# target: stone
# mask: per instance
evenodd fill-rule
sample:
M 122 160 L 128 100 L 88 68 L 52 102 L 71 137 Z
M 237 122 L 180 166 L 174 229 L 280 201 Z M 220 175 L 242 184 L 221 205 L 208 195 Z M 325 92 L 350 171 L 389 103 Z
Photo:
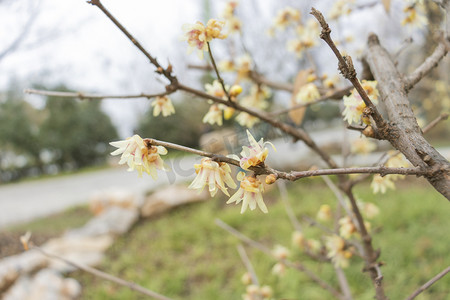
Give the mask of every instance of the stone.
M 189 189 L 185 186 L 179 185 L 173 185 L 157 191 L 146 198 L 142 206 L 141 211 L 141 217 L 148 217 L 159 214 L 177 206 L 185 204 L 203 201 L 210 199 L 209 193 L 205 190 L 199 194 L 198 191 Z
M 3 295 L 3 300 L 73 300 L 78 299 L 81 293 L 81 285 L 75 280 L 71 278 L 65 278 L 53 270 L 45 269 L 40 271 L 33 276 L 24 276 Z
M 60 238 L 56 238 L 49 241 L 42 246 L 42 249 L 50 254 L 54 254 L 62 257 L 76 263 L 89 266 L 95 266 L 100 264 L 104 256 L 104 252 L 113 244 L 113 237 L 110 235 L 97 236 L 93 237 L 84 236 L 68 236 L 66 235 Z M 56 270 L 62 273 L 66 273 L 75 270 L 75 267 L 65 263 L 63 261 L 55 259 L 49 259 L 49 268 Z
M 5 259 L 0 260 L 0 292 L 5 290 L 17 280 L 17 278 L 23 274 L 34 272 L 48 265 L 47 259 L 40 253 L 34 250 L 30 250 L 20 254 L 4 258 Z
M 97 192 L 92 195 L 89 200 L 89 206 L 90 210 L 94 215 L 98 215 L 102 213 L 106 210 L 111 207 L 117 207 L 127 209 L 134 210 L 141 206 L 143 198 L 131 192 L 121 189 L 113 188 L 106 190 Z
M 66 233 L 66 236 L 85 236 L 92 237 L 102 235 L 106 235 L 110 234 L 115 235 L 120 235 L 127 232 L 131 227 L 139 218 L 139 211 L 137 208 L 132 210 L 113 206 L 108 208 L 99 215 L 93 218 L 83 226 L 83 227 L 71 230 Z

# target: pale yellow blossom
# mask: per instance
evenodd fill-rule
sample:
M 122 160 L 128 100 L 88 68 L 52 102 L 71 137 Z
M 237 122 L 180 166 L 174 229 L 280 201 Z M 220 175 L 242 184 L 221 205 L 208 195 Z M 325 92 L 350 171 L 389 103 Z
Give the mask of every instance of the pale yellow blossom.
M 328 18 L 332 20 L 335 20 L 344 15 L 349 15 L 352 10 L 352 6 L 354 2 L 354 0 L 340 0 L 336 1 L 333 1 L 332 7 L 330 9 L 328 13 Z
M 276 149 L 273 144 L 269 142 L 264 142 L 262 138 L 257 142 L 250 132 L 251 131 L 247 130 L 247 134 L 248 140 L 250 144 L 250 147 L 244 146 L 242 148 L 240 161 L 240 165 L 243 169 L 247 170 L 251 167 L 263 164 L 268 154 L 268 149 L 264 146 L 267 144 L 271 145 L 274 150 Z
M 228 164 L 221 162 L 216 162 L 211 159 L 206 157 L 202 159 L 200 164 L 194 165 L 197 175 L 193 182 L 189 186 L 190 189 L 196 189 L 202 191 L 206 184 L 208 186 L 208 190 L 213 198 L 219 189 L 225 194 L 229 196 L 226 186 L 227 186 L 233 189 L 236 188 L 236 184 L 233 180 L 231 176 L 231 170 Z
M 241 112 L 237 115 L 236 120 L 240 125 L 244 127 L 251 128 L 257 123 L 260 121 L 259 118 L 253 116 L 245 112 Z
M 217 66 L 220 72 L 231 72 L 235 70 L 235 66 L 233 61 L 229 60 L 223 60 L 218 62 Z
M 321 97 L 317 87 L 314 83 L 308 83 L 300 88 L 300 89 L 296 96 L 296 102 L 299 103 L 308 103 L 313 102 Z
M 243 172 L 238 173 L 238 180 L 241 181 L 239 190 L 225 203 L 229 204 L 232 203 L 239 204 L 242 200 L 241 214 L 245 212 L 248 207 L 252 210 L 256 209 L 257 205 L 264 213 L 268 213 L 267 208 L 263 200 L 262 193 L 264 190 L 263 184 L 255 177 L 251 176 L 245 176 Z
M 214 19 L 210 19 L 205 27 L 203 23 L 198 21 L 194 24 L 184 24 L 182 28 L 185 33 L 182 39 L 187 41 L 189 46 L 188 53 L 190 53 L 195 49 L 197 49 L 199 58 L 202 59 L 204 51 L 208 51 L 207 43 L 214 39 L 223 39 L 227 36 L 221 32 L 225 23 L 222 21 L 218 21 Z
M 294 231 L 292 235 L 291 241 L 292 239 L 292 244 L 300 249 L 303 249 L 305 246 L 305 238 L 302 232 L 298 231 Z
M 272 255 L 276 258 L 280 260 L 281 259 L 286 259 L 290 254 L 289 250 L 285 247 L 277 244 L 272 251 Z
M 151 105 L 153 106 L 153 116 L 158 116 L 162 112 L 163 117 L 166 117 L 175 113 L 175 110 L 173 105 L 169 97 L 165 96 L 161 97 L 158 97 L 153 101 Z
M 338 236 L 334 235 L 326 238 L 326 247 L 328 251 L 327 257 L 331 259 L 333 264 L 337 267 L 345 268 L 349 266 L 349 260 L 352 256 L 352 252 L 346 249 L 346 245 L 344 239 Z
M 208 94 L 222 99 L 227 100 L 227 98 L 224 90 L 221 84 L 218 80 L 214 80 L 212 84 L 208 84 L 210 83 L 205 84 L 205 89 Z M 229 88 L 229 85 L 225 85 L 225 88 L 228 92 Z
M 286 271 L 286 265 L 280 262 L 278 262 L 273 266 L 272 271 L 273 274 L 281 277 L 285 275 Z
M 127 164 L 129 167 L 128 171 L 137 170 L 141 178 L 144 171 L 148 174 L 151 175 L 153 179 L 157 179 L 157 169 L 166 170 L 166 168 L 160 155 L 164 155 L 167 154 L 167 150 L 161 146 L 155 146 L 147 144 L 139 135 L 133 135 L 135 136 L 122 141 L 111 142 L 110 145 L 119 148 L 110 154 L 113 155 L 117 155 L 121 154 L 121 158 L 118 164 Z
M 377 174 L 373 176 L 373 180 L 372 181 L 371 186 L 373 193 L 382 193 L 382 194 L 386 193 L 386 192 L 388 188 L 393 189 L 395 189 L 395 185 L 390 176 L 391 175 L 387 175 L 383 177 L 381 175 Z
M 290 7 L 287 7 L 277 12 L 277 14 L 274 20 L 274 25 L 276 28 L 284 30 L 288 25 L 294 24 L 300 21 L 300 11 L 294 8 Z
M 330 220 L 332 216 L 331 208 L 328 204 L 325 204 L 321 205 L 317 214 L 317 219 L 322 221 L 326 221 Z
M 343 100 L 345 108 L 343 112 L 344 119 L 350 124 L 363 122 L 367 123 L 369 121 L 362 119 L 363 110 L 366 106 L 364 102 L 358 92 L 354 88 L 349 96 L 344 96 Z M 374 105 L 378 104 L 379 93 L 376 87 L 377 85 L 377 81 L 370 81 L 362 80 L 361 84 L 369 98 L 373 103 Z
M 339 228 L 339 235 L 347 239 L 351 237 L 351 235 L 357 232 L 356 226 L 354 224 L 352 220 L 349 216 L 347 216 L 340 219 L 339 222 L 340 227 Z
M 414 5 L 409 5 L 403 9 L 404 14 L 405 12 L 405 17 L 402 21 L 401 23 L 403 26 L 408 25 L 408 26 L 421 28 L 426 26 L 428 23 L 428 21 L 424 13 L 424 10 L 423 5 L 417 4 L 412 4 Z
M 216 124 L 220 126 L 224 125 L 223 124 L 223 114 L 222 110 L 218 104 L 215 104 L 211 105 L 209 110 L 202 120 L 203 123 L 208 123 L 212 125 Z

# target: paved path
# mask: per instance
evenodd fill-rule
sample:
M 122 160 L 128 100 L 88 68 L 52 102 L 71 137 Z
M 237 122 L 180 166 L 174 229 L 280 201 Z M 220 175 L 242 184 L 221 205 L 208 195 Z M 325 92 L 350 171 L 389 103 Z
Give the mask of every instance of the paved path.
M 194 171 L 193 164 L 199 159 L 192 157 L 185 157 L 180 159 L 172 159 L 167 162 L 174 172 L 158 172 L 158 181 L 154 181 L 151 177 L 144 174 L 143 178 L 138 178 L 137 172 L 127 172 L 125 168 L 114 168 L 87 173 L 83 173 L 52 178 L 0 186 L 0 228 L 16 223 L 20 223 L 62 211 L 72 206 L 87 203 L 89 198 L 96 192 L 112 188 L 130 190 L 138 193 L 143 193 L 154 188 L 159 185 L 161 185 L 193 179 Z

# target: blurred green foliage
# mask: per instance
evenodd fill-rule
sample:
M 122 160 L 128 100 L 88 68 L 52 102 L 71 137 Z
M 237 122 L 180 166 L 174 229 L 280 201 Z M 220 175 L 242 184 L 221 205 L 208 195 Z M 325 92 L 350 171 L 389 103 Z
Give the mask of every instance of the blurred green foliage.
M 47 97 L 44 108 L 36 109 L 23 99 L 23 95 L 15 91 L 10 91 L 3 95 L 0 101 L 0 151 L 9 158 L 2 158 L 1 165 L 0 181 L 8 181 L 31 175 L 44 174 L 50 172 L 72 170 L 104 162 L 108 152 L 107 143 L 117 138 L 117 132 L 110 119 L 101 109 L 101 102 L 97 100 L 93 101 L 81 101 L 70 98 Z M 64 86 L 56 86 L 53 90 L 68 91 Z
M 270 212 L 266 216 L 259 211 L 249 211 L 241 216 L 239 206 L 225 205 L 226 198 L 221 195 L 204 203 L 182 206 L 160 217 L 143 220 L 131 231 L 118 239 L 108 251 L 106 258 L 100 267 L 104 271 L 131 281 L 175 299 L 240 299 L 245 290 L 245 285 L 239 280 L 246 271 L 236 249 L 238 240 L 214 224 L 214 219 L 219 218 L 248 236 L 270 247 L 280 244 L 291 249 L 290 259 L 303 263 L 331 285 L 338 287 L 335 272 L 330 265 L 313 261 L 296 248 L 291 246 L 291 236 L 293 228 L 287 217 L 276 188 L 264 195 Z M 398 191 L 374 196 L 366 184 L 356 190 L 359 198 L 376 204 L 380 208 L 381 214 L 371 221 L 375 247 L 381 249 L 381 259 L 386 265 L 382 268 L 386 293 L 392 299 L 403 299 L 449 264 L 448 248 L 449 240 L 446 229 L 450 226 L 448 201 L 425 184 L 420 184 L 414 180 L 414 185 L 405 181 Z M 273 259 L 253 248 L 245 246 L 262 285 L 270 285 L 274 291 L 274 299 L 334 299 L 331 295 L 300 272 L 291 269 L 281 278 L 272 274 L 271 269 L 275 263 Z M 309 179 L 289 185 L 289 199 L 298 218 L 304 214 L 314 217 L 320 205 L 326 203 L 334 207 L 336 197 L 317 179 Z M 128 289 L 81 272 L 72 275 L 82 282 L 84 299 L 142 299 L 141 295 Z M 373 299 L 374 291 L 369 276 L 361 271 L 364 265 L 362 258 L 354 257 L 350 266 L 345 271 L 355 299 Z M 444 278 L 421 295 L 421 299 L 445 300 L 449 293 L 449 278 Z M 304 234 L 308 238 L 320 238 L 322 231 L 303 223 Z M 322 224 L 331 228 L 332 222 Z

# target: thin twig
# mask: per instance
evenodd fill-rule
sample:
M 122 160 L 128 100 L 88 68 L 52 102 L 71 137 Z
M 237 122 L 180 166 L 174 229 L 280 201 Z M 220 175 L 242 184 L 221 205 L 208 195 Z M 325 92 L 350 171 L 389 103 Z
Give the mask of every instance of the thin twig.
M 446 55 L 448 51 L 445 44 L 445 39 L 439 43 L 433 53 L 415 70 L 410 75 L 406 77 L 404 81 L 404 85 L 405 91 L 409 91 L 425 76 L 434 68 L 438 65 L 439 61 Z M 441 38 L 444 39 L 444 37 Z
M 426 283 L 423 285 L 407 298 L 406 300 L 411 300 L 418 296 L 421 293 L 427 289 L 432 285 L 442 278 L 448 273 L 450 272 L 450 266 L 435 276 Z
M 148 99 L 156 97 L 161 97 L 173 93 L 173 91 L 163 92 L 162 93 L 150 94 L 140 93 L 142 94 L 118 95 L 100 95 L 78 92 L 66 92 L 52 91 L 32 89 L 24 89 L 24 93 L 30 94 L 34 94 L 46 96 L 60 97 L 69 98 L 78 98 L 82 100 L 85 99 L 94 99 L 98 100 L 105 99 L 125 99 L 146 98 Z
M 320 278 L 314 273 L 303 265 L 299 263 L 294 263 L 288 260 L 284 259 L 280 259 L 273 255 L 272 251 L 264 245 L 249 238 L 240 232 L 219 219 L 214 220 L 217 225 L 245 243 L 261 251 L 267 255 L 275 259 L 289 267 L 296 269 L 303 272 L 323 288 L 329 291 L 331 294 L 340 299 L 343 299 L 342 295 L 334 288 Z
M 286 183 L 283 181 L 277 181 L 277 183 L 280 193 L 281 199 L 284 205 L 285 209 L 286 212 L 295 230 L 300 232 L 302 231 L 302 227 L 295 214 L 289 201 L 286 187 Z
M 225 85 L 224 81 L 220 75 L 219 71 L 216 65 L 215 60 L 212 53 L 211 47 L 209 42 L 207 42 L 208 51 L 209 55 L 213 68 L 220 83 L 224 92 L 227 97 L 228 101 L 232 101 L 231 100 L 229 93 L 226 88 Z
M 350 90 L 354 87 L 349 87 L 334 91 L 333 93 L 329 95 L 325 95 L 322 97 L 314 101 L 305 103 L 301 103 L 297 104 L 285 109 L 281 109 L 277 111 L 271 112 L 270 114 L 274 116 L 277 115 L 283 114 L 296 109 L 309 106 L 314 104 L 323 102 L 331 99 L 334 100 L 341 100 L 343 96 L 344 96 L 350 92 Z
M 152 291 L 137 284 L 133 282 L 127 281 L 112 275 L 96 269 L 89 266 L 80 264 L 67 259 L 62 257 L 55 254 L 50 253 L 37 246 L 32 246 L 31 249 L 35 249 L 47 257 L 59 260 L 78 269 L 86 272 L 91 274 L 95 276 L 115 283 L 133 290 L 150 297 L 161 300 L 170 300 L 172 299 L 158 293 Z
M 284 179 L 292 181 L 298 180 L 302 178 L 325 175 L 357 174 L 362 173 L 379 174 L 383 176 L 388 174 L 417 175 L 415 176 L 430 174 L 431 170 L 422 170 L 418 168 L 390 168 L 382 166 L 378 167 L 343 168 L 311 170 L 305 171 L 297 171 L 285 172 L 274 169 L 265 165 L 260 165 L 249 168 L 257 175 L 274 174 L 279 179 Z M 235 159 L 221 155 L 191 148 L 168 142 L 160 141 L 155 139 L 145 138 L 144 141 L 149 145 L 161 146 L 194 154 L 201 156 L 213 158 L 214 160 L 238 166 L 240 166 L 240 162 Z
M 316 10 L 315 8 L 311 8 L 311 14 L 317 19 L 321 26 L 322 30 L 320 36 L 328 45 L 339 60 L 339 69 L 343 76 L 350 81 L 358 92 L 366 106 L 368 108 L 367 113 L 371 115 L 375 123 L 379 129 L 387 128 L 387 124 L 384 120 L 382 116 L 378 111 L 376 107 L 372 102 L 359 81 L 350 56 L 342 56 L 340 52 L 331 38 L 331 30 L 325 19 L 320 11 Z
M 240 244 L 237 247 L 238 252 L 243 263 L 246 268 L 248 273 L 250 274 L 251 278 L 253 284 L 259 286 L 259 281 L 257 277 L 256 273 L 250 260 L 246 252 L 244 247 Z

